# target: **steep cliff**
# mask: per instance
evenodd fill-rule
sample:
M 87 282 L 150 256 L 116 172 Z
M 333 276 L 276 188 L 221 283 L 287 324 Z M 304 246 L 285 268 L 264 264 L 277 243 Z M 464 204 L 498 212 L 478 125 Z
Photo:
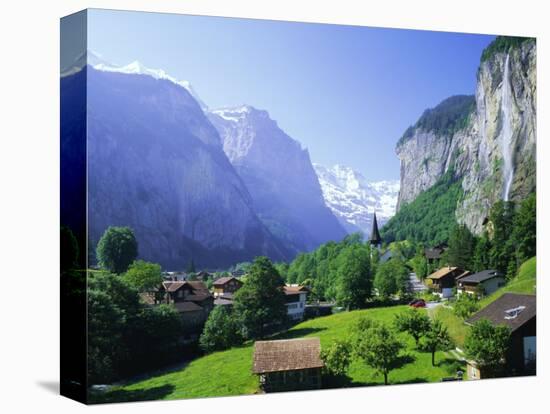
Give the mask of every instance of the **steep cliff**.
M 497 38 L 484 52 L 477 74 L 477 84 L 475 97 L 459 96 L 447 99 L 437 107 L 425 112 L 416 124 L 407 130 L 397 145 L 396 152 L 401 161 L 401 180 L 398 209 L 413 200 L 422 192 L 433 186 L 448 171 L 452 171 L 456 178 L 461 180 L 463 193 L 457 204 L 456 215 L 458 222 L 466 224 L 473 232 L 479 233 L 491 205 L 499 199 L 518 201 L 536 189 L 536 46 L 534 39 Z
M 88 65 L 82 81 L 87 83 L 87 120 L 64 118 L 62 122 L 87 124 L 88 196 L 88 222 L 90 242 L 94 245 L 108 225 L 132 226 L 139 242 L 139 257 L 162 264 L 166 268 L 183 268 L 192 258 L 197 265 L 207 267 L 227 266 L 263 254 L 277 260 L 290 258 L 289 251 L 269 232 L 256 215 L 249 192 L 224 153 L 219 135 L 204 114 L 199 104 L 185 87 L 165 79 L 159 79 L 149 75 L 97 70 Z M 62 95 L 70 94 L 77 74 L 62 79 Z M 74 117 L 83 116 L 75 112 Z
M 319 182 L 307 150 L 302 148 L 301 144 L 286 134 L 269 115 L 266 111 L 247 105 L 239 107 L 221 109 L 212 111 L 207 115 L 222 137 L 224 151 L 244 182 L 250 193 L 256 210 L 262 221 L 274 235 L 283 240 L 297 252 L 311 250 L 329 240 L 339 241 L 347 234 L 325 203 Z

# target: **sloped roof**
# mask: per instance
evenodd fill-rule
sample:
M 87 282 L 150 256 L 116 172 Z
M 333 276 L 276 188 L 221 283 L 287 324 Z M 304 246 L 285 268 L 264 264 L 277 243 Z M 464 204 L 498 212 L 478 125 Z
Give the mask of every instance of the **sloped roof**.
M 490 270 L 486 270 L 465 276 L 460 278 L 460 282 L 480 283 L 487 280 L 497 277 L 502 277 L 504 276 L 497 271 L 498 270 L 491 269 Z
M 323 362 L 320 357 L 320 342 L 319 338 L 300 338 L 300 339 L 265 341 L 256 341 L 254 347 L 254 351 L 253 372 L 257 374 L 272 372 L 286 371 L 313 368 L 319 368 L 323 367 Z
M 495 325 L 504 325 L 509 327 L 513 331 L 519 328 L 536 316 L 536 295 L 510 293 L 506 293 L 484 308 L 479 311 L 467 320 L 465 323 L 472 324 L 482 319 L 486 319 Z
M 429 275 L 427 278 L 432 279 L 440 279 L 446 276 L 451 273 L 455 272 L 458 268 L 456 267 L 444 267 Z
M 164 281 L 162 284 L 167 292 L 174 292 L 181 288 L 182 287 L 188 282 L 184 281 Z
M 427 248 L 424 250 L 425 256 L 428 259 L 440 259 L 442 254 L 444 251 L 444 249 L 439 247 L 436 247 L 432 248 Z
M 376 245 L 381 244 L 381 239 L 378 227 L 376 212 L 374 212 L 372 225 L 371 232 L 369 239 L 370 243 Z
M 188 301 L 184 301 L 182 302 L 178 302 L 174 303 L 175 308 L 180 312 L 187 312 L 202 311 L 202 307 L 198 305 L 193 302 Z
M 283 288 L 285 294 L 287 295 L 291 295 L 308 292 L 309 291 L 307 287 L 303 286 L 291 286 L 285 285 Z
M 219 278 L 213 282 L 213 285 L 216 286 L 222 286 L 226 284 L 232 280 L 234 280 L 240 283 L 242 283 L 240 280 L 233 276 L 225 276 L 227 277 L 223 277 Z

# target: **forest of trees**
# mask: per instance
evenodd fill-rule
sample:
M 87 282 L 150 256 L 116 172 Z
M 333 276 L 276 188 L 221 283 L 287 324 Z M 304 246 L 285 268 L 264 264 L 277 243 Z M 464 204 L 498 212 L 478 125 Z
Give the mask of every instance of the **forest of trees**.
M 475 97 L 472 95 L 457 95 L 449 97 L 433 108 L 425 110 L 416 123 L 408 128 L 398 142 L 398 146 L 413 136 L 415 130 L 420 129 L 427 132 L 432 132 L 437 135 L 451 135 L 457 131 L 466 127 L 470 114 L 474 111 L 476 106 Z
M 408 240 L 412 242 L 421 242 L 428 246 L 433 246 L 448 240 L 451 230 L 456 223 L 455 213 L 457 204 L 463 195 L 463 191 L 460 180 L 455 179 L 453 171 L 449 170 L 434 186 L 419 194 L 411 203 L 403 205 L 395 216 L 391 218 L 381 230 L 381 236 L 386 243 L 398 240 Z

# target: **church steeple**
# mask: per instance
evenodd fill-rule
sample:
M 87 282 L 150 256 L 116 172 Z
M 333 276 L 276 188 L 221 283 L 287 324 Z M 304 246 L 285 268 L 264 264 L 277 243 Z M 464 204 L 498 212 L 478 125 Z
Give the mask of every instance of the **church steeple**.
M 370 244 L 374 246 L 378 247 L 380 246 L 382 241 L 379 233 L 376 215 L 376 212 L 374 212 L 372 227 L 371 234 L 369 240 Z

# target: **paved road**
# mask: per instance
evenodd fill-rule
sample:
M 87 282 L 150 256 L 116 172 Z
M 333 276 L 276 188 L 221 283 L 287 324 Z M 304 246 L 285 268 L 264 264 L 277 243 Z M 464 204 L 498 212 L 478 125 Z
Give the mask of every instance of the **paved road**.
M 409 274 L 409 287 L 413 293 L 420 292 L 418 293 L 423 292 L 427 290 L 427 288 L 418 278 L 416 274 L 417 273 L 412 272 L 410 273 Z

